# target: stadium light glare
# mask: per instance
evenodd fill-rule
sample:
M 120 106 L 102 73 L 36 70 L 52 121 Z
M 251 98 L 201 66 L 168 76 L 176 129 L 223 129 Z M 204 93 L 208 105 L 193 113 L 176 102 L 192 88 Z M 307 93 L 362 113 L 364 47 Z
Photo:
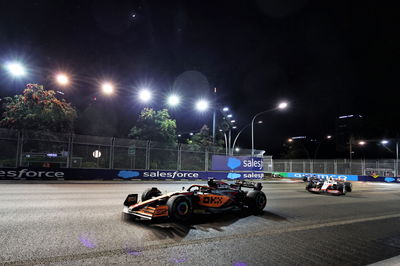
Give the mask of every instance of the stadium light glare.
M 110 95 L 114 93 L 114 87 L 112 83 L 108 82 L 104 82 L 101 87 L 103 93 L 107 95 Z
M 144 88 L 139 91 L 139 100 L 143 102 L 149 102 L 151 100 L 152 96 L 152 94 L 150 90 L 146 88 Z
M 286 102 L 281 102 L 280 104 L 279 102 L 278 108 L 281 109 L 286 109 L 288 107 L 288 103 Z
M 180 103 L 180 97 L 177 95 L 173 94 L 169 96 L 168 95 L 167 101 L 167 105 L 171 107 L 174 107 L 179 105 Z
M 11 76 L 16 77 L 21 77 L 26 75 L 26 70 L 24 66 L 21 63 L 17 62 L 8 62 L 10 63 L 6 63 L 5 66 L 6 70 L 8 71 Z
M 195 105 L 196 110 L 200 112 L 204 112 L 205 111 L 209 108 L 209 104 L 207 100 L 201 99 L 202 100 L 198 100 Z
M 58 73 L 60 74 L 57 74 L 55 80 L 56 78 L 56 82 L 60 85 L 65 86 L 69 84 L 69 78 L 66 74 L 62 73 Z

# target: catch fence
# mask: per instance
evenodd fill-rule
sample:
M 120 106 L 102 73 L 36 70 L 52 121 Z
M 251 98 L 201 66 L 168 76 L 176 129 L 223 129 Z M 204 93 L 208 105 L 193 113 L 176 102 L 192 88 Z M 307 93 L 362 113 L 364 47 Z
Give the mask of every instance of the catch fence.
M 169 144 L 150 141 L 71 134 L 60 134 L 47 132 L 27 131 L 19 131 L 0 128 L 0 167 L 36 167 L 69 168 L 121 169 L 185 170 L 198 171 L 207 171 L 211 170 L 212 155 L 227 155 L 224 147 L 209 147 L 205 148 L 194 145 L 182 144 Z M 395 159 L 378 159 L 356 160 L 340 159 L 330 160 L 274 159 L 270 156 L 264 156 L 264 172 L 321 173 L 328 174 L 398 176 L 398 164 Z M 251 149 L 242 149 L 234 152 L 233 156 L 251 156 Z M 256 149 L 255 156 L 262 156 L 262 152 Z
M 358 159 L 354 160 L 344 159 L 317 160 L 295 159 L 292 160 L 288 159 L 280 160 L 282 159 L 273 159 L 273 172 L 313 173 L 330 174 L 357 175 L 369 175 L 373 176 L 375 175 L 391 177 L 397 176 L 399 164 L 395 159 Z
M 179 144 L 168 144 L 151 141 L 146 141 L 120 138 L 116 138 L 71 134 L 63 134 L 48 132 L 26 131 L 20 131 L 5 129 L 0 129 L 0 167 L 40 167 L 63 168 L 85 168 L 108 169 L 143 169 L 207 171 L 211 170 L 212 155 L 226 155 L 225 148 L 212 146 L 205 148 L 197 145 Z M 250 155 L 252 150 L 246 149 L 234 150 L 234 156 Z M 255 150 L 256 156 L 262 156 L 259 150 Z M 267 163 L 272 168 L 272 162 Z

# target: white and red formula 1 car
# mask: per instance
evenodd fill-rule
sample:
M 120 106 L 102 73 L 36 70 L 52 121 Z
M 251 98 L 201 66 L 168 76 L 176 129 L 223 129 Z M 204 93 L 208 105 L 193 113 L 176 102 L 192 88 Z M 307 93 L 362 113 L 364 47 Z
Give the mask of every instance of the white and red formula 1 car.
M 309 192 L 318 193 L 327 193 L 337 195 L 345 195 L 347 191 L 348 192 L 352 192 L 352 184 L 349 182 L 344 182 L 346 181 L 345 177 L 344 179 L 335 179 L 331 177 L 326 178 L 312 177 L 313 178 L 309 178 L 306 188 Z

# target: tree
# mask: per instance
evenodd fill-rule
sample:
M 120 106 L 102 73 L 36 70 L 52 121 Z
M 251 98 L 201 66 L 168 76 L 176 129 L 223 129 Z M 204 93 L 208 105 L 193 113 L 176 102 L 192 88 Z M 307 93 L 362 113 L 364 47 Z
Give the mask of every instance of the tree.
M 191 150 L 203 150 L 206 148 L 211 148 L 215 151 L 222 151 L 222 150 L 225 146 L 224 140 L 222 139 L 222 135 L 219 131 L 218 133 L 220 133 L 216 135 L 216 140 L 214 145 L 212 135 L 210 132 L 210 128 L 206 125 L 203 125 L 199 132 L 194 134 L 192 138 L 186 143 L 188 143 Z
M 157 111 L 150 108 L 144 108 L 141 112 L 135 126 L 130 130 L 129 137 L 140 140 L 148 140 L 162 142 L 166 144 L 176 144 L 177 137 L 176 132 L 176 120 L 170 118 L 169 111 L 165 109 Z
M 208 126 L 207 125 L 203 125 L 199 132 L 194 134 L 193 136 L 189 141 L 188 139 L 188 144 L 192 146 L 194 150 L 198 150 L 199 149 L 208 147 L 213 145 L 213 142 L 212 137 L 210 134 L 210 130 Z
M 43 86 L 36 84 L 28 84 L 22 95 L 16 95 L 13 97 L 8 97 L 4 98 L 4 110 L 0 124 L 1 127 L 11 128 L 16 129 L 39 130 L 59 132 L 73 132 L 73 123 L 77 116 L 75 108 L 63 99 L 61 100 L 56 97 L 55 91 L 51 90 L 44 90 Z

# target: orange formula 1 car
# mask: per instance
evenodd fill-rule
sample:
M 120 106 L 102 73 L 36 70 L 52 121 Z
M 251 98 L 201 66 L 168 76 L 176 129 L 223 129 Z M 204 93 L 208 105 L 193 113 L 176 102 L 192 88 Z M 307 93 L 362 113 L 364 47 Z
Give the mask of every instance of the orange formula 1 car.
M 218 213 L 227 211 L 242 210 L 249 210 L 255 213 L 260 212 L 265 208 L 267 201 L 265 194 L 261 190 L 263 184 L 244 181 L 238 181 L 234 184 L 228 184 L 223 182 L 210 179 L 207 186 L 203 185 L 192 185 L 186 190 L 163 194 L 156 188 L 150 188 L 142 193 L 141 201 L 138 202 L 138 194 L 129 194 L 125 200 L 123 212 L 138 218 L 150 220 L 157 218 L 168 218 L 180 221 L 188 219 L 194 213 Z M 250 190 L 242 190 L 242 188 L 250 188 Z

